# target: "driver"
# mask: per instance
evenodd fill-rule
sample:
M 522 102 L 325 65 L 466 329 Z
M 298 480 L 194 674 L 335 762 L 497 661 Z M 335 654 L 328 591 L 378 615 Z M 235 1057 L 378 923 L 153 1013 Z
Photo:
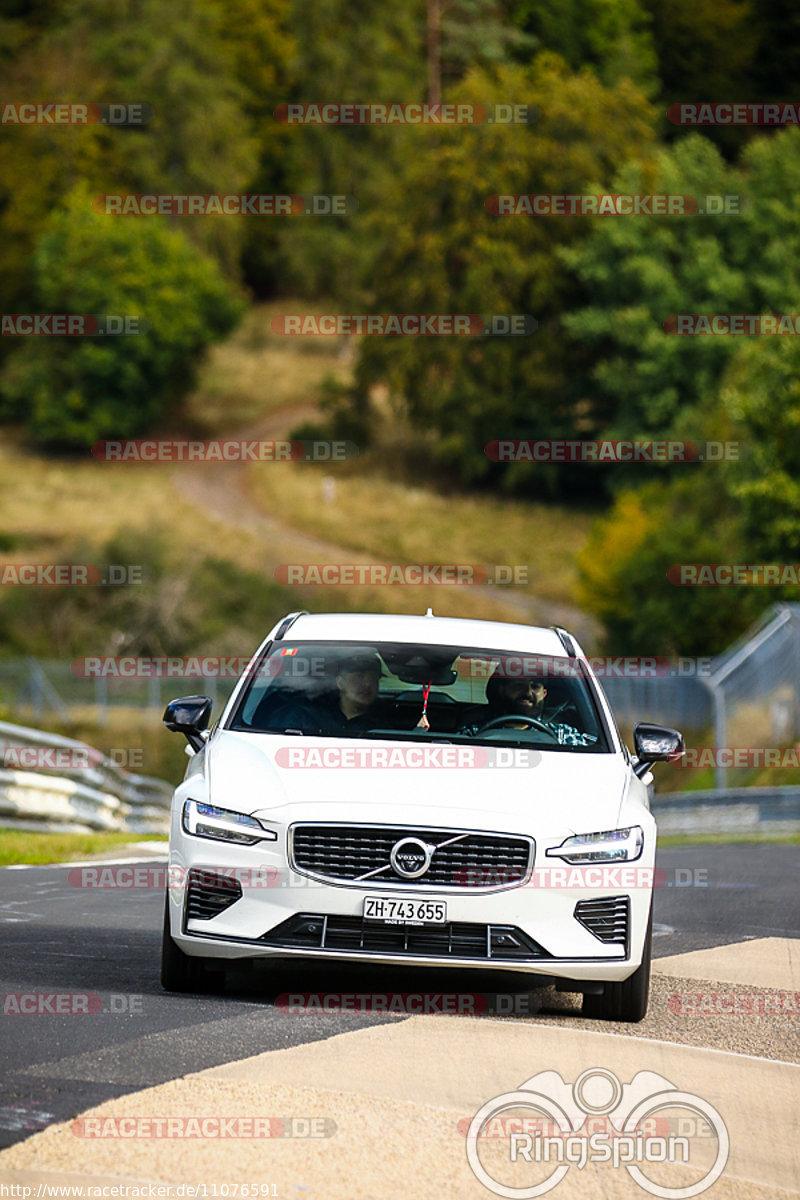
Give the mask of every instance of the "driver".
M 551 732 L 560 745 L 590 746 L 597 741 L 596 735 L 580 732 L 571 725 L 546 720 L 543 716 L 544 701 L 548 691 L 540 678 L 509 678 L 495 673 L 488 681 L 486 691 L 488 707 L 479 718 L 474 719 L 458 731 L 462 734 L 475 736 L 480 733 L 486 724 L 500 717 L 508 716 L 510 720 L 503 726 L 510 729 L 524 729 L 529 727 L 523 718 L 531 718 Z M 520 716 L 519 723 L 512 720 L 512 716 Z

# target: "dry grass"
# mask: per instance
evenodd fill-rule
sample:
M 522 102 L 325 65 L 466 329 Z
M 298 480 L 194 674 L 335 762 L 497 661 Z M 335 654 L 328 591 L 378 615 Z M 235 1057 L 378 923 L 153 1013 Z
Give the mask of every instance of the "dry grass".
M 325 306 L 284 300 L 253 307 L 230 339 L 212 349 L 204 366 L 199 384 L 186 406 L 186 413 L 193 426 L 208 436 L 249 427 L 277 411 L 291 407 L 300 408 L 315 404 L 320 383 L 327 373 L 341 381 L 348 378 L 353 346 L 346 340 L 325 336 L 293 337 L 271 333 L 270 324 L 272 317 L 285 313 L 326 311 Z
M 350 466 L 346 473 L 319 464 L 251 464 L 248 479 L 251 494 L 265 510 L 277 514 L 294 528 L 387 563 L 416 563 L 501 564 L 523 569 L 528 580 L 514 589 L 550 601 L 571 603 L 576 581 L 575 560 L 588 535 L 593 516 L 561 507 L 465 495 L 447 496 L 428 489 L 361 475 Z M 334 478 L 335 498 L 328 503 L 323 498 L 323 479 L 328 476 Z
M 532 616 L 509 602 L 524 596 L 550 604 L 573 603 L 576 557 L 586 539 L 593 516 L 563 507 L 440 492 L 387 478 L 380 465 L 369 459 L 331 466 L 275 463 L 250 465 L 245 474 L 252 510 L 244 514 L 234 485 L 220 475 L 201 476 L 193 497 L 175 488 L 181 471 L 199 477 L 193 465 L 114 463 L 43 458 L 7 439 L 0 446 L 0 497 L 4 531 L 12 545 L 0 554 L 0 561 L 54 561 L 81 542 L 99 547 L 122 529 L 158 534 L 179 561 L 191 553 L 212 554 L 270 578 L 275 564 L 290 561 L 336 561 L 359 554 L 381 562 L 503 564 L 527 570 L 528 583 L 511 588 L 395 587 L 317 588 L 297 593 L 298 606 L 328 609 L 423 612 L 429 603 L 444 614 L 527 621 Z M 194 436 L 210 437 L 274 421 L 271 436 L 286 436 L 299 415 L 313 411 L 326 375 L 347 381 L 352 368 L 354 342 L 324 337 L 290 338 L 271 333 L 270 319 L 280 312 L 307 310 L 313 306 L 286 301 L 256 306 L 228 342 L 213 349 L 184 411 Z M 304 555 L 295 548 L 295 531 L 306 532 L 328 543 L 327 553 Z M 336 501 L 322 503 L 322 478 L 335 475 Z M 281 527 L 257 528 L 258 513 L 274 517 Z M 216 496 L 209 498 L 205 479 L 222 480 Z
M 120 530 L 157 531 L 182 555 L 194 548 L 209 553 L 209 546 L 244 567 L 252 565 L 253 537 L 231 529 L 226 522 L 216 520 L 213 511 L 199 516 L 196 508 L 178 497 L 171 479 L 172 471 L 192 468 L 189 464 L 180 468 L 166 464 L 108 463 L 46 459 L 7 444 L 0 444 L 0 509 L 3 514 L 3 532 L 17 543 L 14 548 L 0 553 L 0 562 L 54 562 L 61 548 L 73 548 L 79 542 L 100 546 Z

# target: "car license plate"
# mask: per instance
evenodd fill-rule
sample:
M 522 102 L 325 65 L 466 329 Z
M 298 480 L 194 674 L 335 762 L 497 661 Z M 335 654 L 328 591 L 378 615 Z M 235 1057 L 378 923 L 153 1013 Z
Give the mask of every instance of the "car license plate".
M 441 924 L 446 923 L 446 902 L 392 897 L 369 896 L 364 899 L 363 916 L 365 920 L 395 925 L 412 925 Z

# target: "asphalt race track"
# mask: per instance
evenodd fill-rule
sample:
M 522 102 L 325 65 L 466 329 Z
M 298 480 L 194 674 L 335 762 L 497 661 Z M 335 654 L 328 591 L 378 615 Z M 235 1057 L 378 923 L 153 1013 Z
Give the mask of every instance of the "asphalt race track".
M 275 996 L 286 991 L 362 990 L 447 992 L 520 988 L 519 981 L 445 973 L 324 968 L 295 964 L 276 975 L 264 972 L 234 974 L 223 997 L 170 996 L 161 991 L 158 975 L 163 895 L 154 889 L 89 889 L 70 886 L 66 866 L 0 869 L 0 955 L 4 1009 L 0 1025 L 0 1150 L 110 1099 L 210 1067 L 406 1018 L 358 1012 L 294 1015 L 275 1007 Z M 799 846 L 738 844 L 661 850 L 658 861 L 660 885 L 656 891 L 654 955 L 659 958 L 764 938 L 798 939 L 800 945 Z M 16 994 L 65 992 L 99 994 L 103 1011 L 73 1015 L 15 1013 L 7 998 Z M 624 1028 L 625 1033 L 697 1043 L 697 1036 L 683 1038 L 679 1019 L 664 1023 L 666 1003 L 655 974 L 650 1012 L 642 1026 Z M 602 1029 L 604 1025 L 586 1021 L 563 1007 L 544 1005 L 531 1020 Z M 793 1045 L 783 1042 L 746 1051 L 797 1061 L 797 1016 L 791 1021 Z M 698 1035 L 711 1037 L 715 1022 L 707 1022 Z

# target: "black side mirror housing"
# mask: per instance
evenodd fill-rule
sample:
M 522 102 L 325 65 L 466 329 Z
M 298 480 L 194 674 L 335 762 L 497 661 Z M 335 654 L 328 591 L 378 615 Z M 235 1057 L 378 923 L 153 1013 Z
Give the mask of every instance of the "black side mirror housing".
M 634 749 L 637 760 L 634 770 L 638 777 L 644 775 L 652 763 L 672 760 L 680 757 L 685 751 L 684 739 L 680 732 L 671 728 L 655 724 L 642 722 L 634 726 Z
M 199 695 L 193 695 L 172 700 L 167 706 L 162 719 L 167 729 L 173 732 L 183 733 L 190 745 L 196 750 L 202 749 L 206 742 L 201 733 L 207 728 L 213 704 L 212 698 Z

